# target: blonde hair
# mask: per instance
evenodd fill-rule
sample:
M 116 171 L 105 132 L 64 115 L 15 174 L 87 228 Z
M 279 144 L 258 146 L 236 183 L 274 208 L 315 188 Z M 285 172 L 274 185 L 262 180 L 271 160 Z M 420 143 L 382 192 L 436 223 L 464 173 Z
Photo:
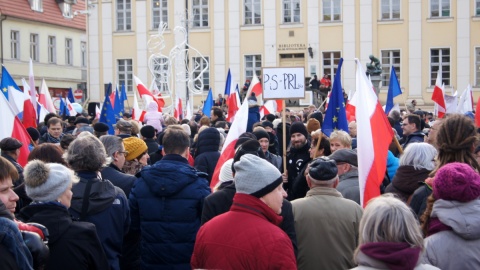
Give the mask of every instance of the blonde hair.
M 340 143 L 346 147 L 351 149 L 352 143 L 352 139 L 350 135 L 346 132 L 342 130 L 336 130 L 331 133 L 329 139 L 331 140 L 329 141 L 336 140 L 340 141 Z

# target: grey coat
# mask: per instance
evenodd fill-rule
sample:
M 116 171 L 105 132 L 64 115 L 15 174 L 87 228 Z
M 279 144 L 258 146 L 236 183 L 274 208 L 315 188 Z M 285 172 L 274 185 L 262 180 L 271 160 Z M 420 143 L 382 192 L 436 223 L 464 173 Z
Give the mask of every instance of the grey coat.
M 452 269 L 480 269 L 480 200 L 478 199 L 465 203 L 454 201 L 446 201 L 441 199 L 434 202 L 431 217 L 437 217 L 445 225 L 452 227 L 452 231 L 442 231 L 425 238 L 425 251 L 423 255 L 423 262 L 433 265 L 445 270 Z
M 352 169 L 339 177 L 340 182 L 336 188 L 342 195 L 344 198 L 352 200 L 356 202 L 356 203 L 360 205 L 360 193 L 359 189 L 358 170 L 356 167 L 352 167 Z

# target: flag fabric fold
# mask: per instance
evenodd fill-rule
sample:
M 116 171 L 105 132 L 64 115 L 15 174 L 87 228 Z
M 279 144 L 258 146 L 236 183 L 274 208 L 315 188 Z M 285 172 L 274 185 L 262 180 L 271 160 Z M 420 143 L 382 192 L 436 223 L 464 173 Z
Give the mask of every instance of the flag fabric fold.
M 30 99 L 31 98 L 30 93 L 32 92 L 29 86 L 28 87 L 24 87 L 24 91 L 23 112 L 23 121 L 22 121 L 25 128 L 32 127 L 36 128 L 37 126 L 37 115 L 36 110 Z
M 212 89 L 210 88 L 207 98 L 204 103 L 202 111 L 204 115 L 208 116 L 209 118 L 211 115 L 211 110 L 213 106 L 214 102 L 213 98 Z
M 232 122 L 234 119 L 235 115 L 239 109 L 240 105 L 240 96 L 238 87 L 238 83 L 234 92 L 229 94 L 226 104 L 228 108 L 227 119 L 225 119 L 229 122 Z
M 390 80 L 389 85 L 385 110 L 385 113 L 388 115 L 391 110 L 394 106 L 394 98 L 397 96 L 402 94 L 398 79 L 395 70 L 393 66 L 391 68 Z
M 263 92 L 263 90 L 261 82 L 259 80 L 257 75 L 255 73 L 252 79 L 251 83 L 248 90 L 249 93 L 254 92 L 257 97 L 260 96 Z M 249 96 L 246 96 L 246 98 L 247 100 Z
M 146 87 L 141 81 L 139 78 L 134 75 L 133 75 L 136 85 L 137 90 L 140 97 L 143 100 L 144 104 L 144 110 L 148 105 L 151 101 L 155 101 L 158 105 L 158 109 L 161 113 L 163 107 L 165 103 L 163 99 L 164 98 L 156 98 Z
M 8 101 L 9 100 L 8 89 L 10 87 L 22 93 L 22 92 L 5 67 L 5 66 L 2 65 L 2 76 L 0 85 L 0 89 Z
M 124 107 L 123 101 L 121 99 L 122 94 L 118 90 L 116 86 L 115 96 L 115 100 L 113 108 L 114 110 L 114 114 L 116 118 L 121 118 L 123 117 Z
M 469 83 L 467 87 L 460 96 L 459 102 L 457 108 L 457 112 L 460 113 L 464 114 L 464 113 L 473 111 L 472 96 L 471 86 Z
M 442 77 L 441 70 L 437 70 L 437 76 L 435 86 L 432 95 L 431 99 L 438 105 L 436 110 L 438 110 L 437 115 L 439 118 L 443 118 L 446 112 L 446 105 L 443 88 L 442 87 Z
M 74 103 L 75 101 L 73 94 L 73 92 L 72 88 L 70 88 L 67 95 L 67 99 L 71 102 L 69 103 Z
M 33 123 L 32 127 L 36 127 L 36 121 L 37 117 L 35 108 L 37 108 L 37 92 L 35 86 L 34 76 L 33 67 L 33 63 L 32 59 L 30 59 L 29 66 L 29 83 L 30 89 L 29 93 L 30 99 L 31 108 L 28 108 L 28 110 L 27 114 L 29 114 L 28 117 L 33 117 Z M 24 106 L 24 111 L 25 109 L 25 104 Z
M 329 102 L 329 105 L 325 113 L 324 122 L 322 126 L 322 131 L 325 135 L 329 136 L 335 130 L 345 130 L 348 134 L 348 124 L 346 115 L 345 104 L 345 100 L 344 100 L 341 82 L 341 69 L 343 61 L 343 58 L 340 58 L 332 89 Z
M 109 126 L 108 134 L 113 135 L 114 135 L 114 130 L 113 125 L 117 123 L 115 117 L 114 110 L 110 101 L 110 97 L 106 96 L 103 104 L 102 109 L 100 116 L 99 122 L 103 122 Z
M 231 79 L 232 81 L 230 69 L 229 67 L 228 72 L 226 82 L 225 88 L 224 95 L 230 95 L 230 91 L 232 82 Z
M 42 104 L 45 109 L 49 112 L 51 112 L 55 113 L 56 111 L 54 104 L 47 86 L 45 81 L 43 78 L 39 95 L 39 103 Z M 38 118 L 41 120 L 43 120 L 43 118 Z

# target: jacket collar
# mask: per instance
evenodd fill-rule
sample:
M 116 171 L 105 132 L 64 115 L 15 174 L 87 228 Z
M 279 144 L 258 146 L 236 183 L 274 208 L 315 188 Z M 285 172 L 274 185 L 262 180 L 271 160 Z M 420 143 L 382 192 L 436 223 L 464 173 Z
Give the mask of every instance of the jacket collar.
M 263 202 L 259 199 L 251 195 L 245 194 L 236 193 L 233 199 L 233 203 L 229 211 L 240 212 L 244 212 L 252 214 L 265 219 L 271 223 L 277 226 L 279 226 L 284 218 L 277 214 L 269 207 Z
M 174 154 L 167 154 L 161 159 L 164 161 L 176 161 L 181 162 L 187 164 L 188 164 L 188 160 L 181 156 L 182 155 Z
M 313 188 L 312 188 L 307 192 L 306 197 L 313 196 L 323 195 L 337 197 L 343 197 L 340 192 L 333 188 L 319 187 L 315 187 Z

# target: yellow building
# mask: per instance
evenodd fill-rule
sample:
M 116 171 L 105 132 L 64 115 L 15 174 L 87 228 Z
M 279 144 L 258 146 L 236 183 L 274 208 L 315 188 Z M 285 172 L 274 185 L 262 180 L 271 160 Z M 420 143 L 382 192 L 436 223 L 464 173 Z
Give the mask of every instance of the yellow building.
M 355 90 L 355 58 L 359 58 L 363 64 L 370 63 L 369 55 L 373 54 L 381 61 L 383 71 L 380 98 L 385 101 L 391 66 L 395 68 L 404 94 L 394 99 L 401 104 L 414 98 L 419 105 L 432 105 L 431 97 L 438 71 L 441 70 L 447 94 L 453 89 L 463 91 L 469 83 L 473 86 L 475 100 L 479 97 L 480 82 L 480 0 L 278 0 L 274 1 L 250 0 L 187 0 L 183 1 L 163 0 L 100 0 L 89 2 L 91 6 L 88 20 L 89 66 L 89 88 L 92 102 L 103 100 L 104 85 L 110 82 L 125 83 L 131 99 L 133 81 L 132 75 L 138 76 L 148 88 L 154 78 L 148 69 L 148 43 L 150 36 L 157 33 L 160 22 L 167 22 L 165 35 L 165 55 L 180 41 L 174 34 L 175 25 L 188 25 L 188 42 L 209 60 L 208 73 L 204 73 L 205 93 L 211 86 L 215 97 L 224 92 L 226 75 L 230 68 L 234 81 L 240 87 L 255 74 L 260 75 L 262 67 L 295 66 L 305 67 L 305 76 L 329 74 L 334 74 L 339 57 L 344 57 L 342 80 L 344 91 Z M 185 101 L 186 83 L 178 83 L 174 87 L 178 95 Z M 195 97 L 195 107 L 199 106 L 205 95 Z M 191 57 L 188 61 L 189 66 L 198 60 Z M 308 96 L 300 105 L 307 105 L 310 101 Z

